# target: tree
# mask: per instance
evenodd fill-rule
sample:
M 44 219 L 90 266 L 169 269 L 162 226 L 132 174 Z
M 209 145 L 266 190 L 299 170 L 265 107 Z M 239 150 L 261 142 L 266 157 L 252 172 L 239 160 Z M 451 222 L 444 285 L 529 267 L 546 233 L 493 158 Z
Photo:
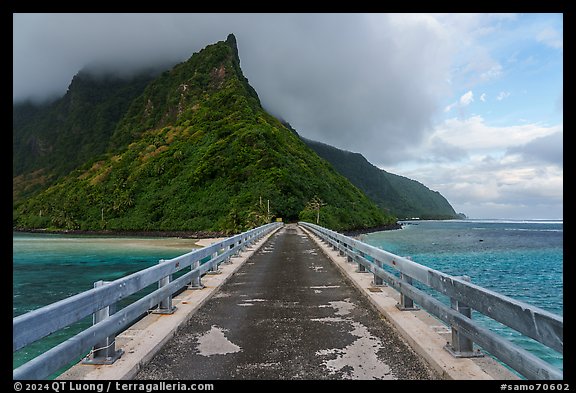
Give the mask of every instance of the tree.
M 326 205 L 319 197 L 315 195 L 306 205 L 306 209 L 311 210 L 315 210 L 316 212 L 316 224 L 319 224 L 320 212 L 321 207 Z

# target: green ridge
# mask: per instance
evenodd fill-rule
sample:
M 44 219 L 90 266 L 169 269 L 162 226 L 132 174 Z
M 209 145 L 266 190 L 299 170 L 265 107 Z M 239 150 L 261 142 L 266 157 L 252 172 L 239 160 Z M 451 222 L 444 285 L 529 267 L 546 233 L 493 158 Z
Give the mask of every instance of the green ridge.
M 369 162 L 360 154 L 343 150 L 318 142 L 302 138 L 306 144 L 314 150 L 317 154 L 331 163 L 337 171 L 343 175 L 375 202 L 380 207 L 387 210 L 392 214 L 402 219 L 417 217 L 423 219 L 451 219 L 460 218 L 448 201 L 438 191 L 433 191 L 421 183 L 405 177 L 393 174 L 378 168 Z
M 262 224 L 276 218 L 316 220 L 315 201 L 321 201 L 320 224 L 338 230 L 367 228 L 394 223 L 397 219 L 382 210 L 281 123 L 262 109 L 257 94 L 242 74 L 235 37 L 230 35 L 227 40 L 208 46 L 184 62 L 163 73 L 145 87 L 141 95 L 134 99 L 107 139 L 108 147 L 104 154 L 94 155 L 81 166 L 48 187 L 30 197 L 14 199 L 13 226 L 19 228 L 45 228 L 99 230 L 175 230 L 198 231 L 207 230 L 237 232 Z
M 153 78 L 151 72 L 143 72 L 131 78 L 121 78 L 110 75 L 95 75 L 83 69 L 73 79 L 66 94 L 62 98 L 46 104 L 21 103 L 13 107 L 13 193 L 15 199 L 25 197 L 65 175 L 90 159 L 108 150 L 108 142 L 118 122 L 126 112 L 131 101 L 141 93 L 145 87 Z

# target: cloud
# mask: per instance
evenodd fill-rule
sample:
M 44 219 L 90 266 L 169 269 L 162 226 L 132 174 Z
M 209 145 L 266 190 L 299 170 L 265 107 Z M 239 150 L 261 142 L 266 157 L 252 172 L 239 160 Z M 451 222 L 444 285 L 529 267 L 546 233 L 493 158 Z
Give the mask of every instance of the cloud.
M 508 154 L 521 154 L 525 160 L 535 160 L 555 165 L 562 167 L 563 163 L 563 131 L 560 130 L 551 134 L 536 138 L 525 144 L 517 146 L 510 147 L 507 151 Z
M 540 30 L 536 36 L 536 40 L 552 48 L 557 49 L 563 50 L 563 39 L 561 34 L 555 29 L 551 27 L 547 27 Z
M 557 23 L 547 29 L 549 19 L 536 17 L 538 23 L 519 15 L 471 14 L 339 14 L 335 13 L 215 14 L 13 14 L 13 99 L 38 98 L 64 94 L 73 76 L 89 63 L 129 72 L 140 65 L 165 65 L 183 61 L 207 45 L 225 39 L 230 32 L 237 36 L 242 69 L 267 110 L 287 120 L 302 136 L 363 154 L 369 161 L 387 170 L 413 178 L 440 192 L 457 205 L 467 207 L 464 195 L 470 196 L 470 202 L 487 203 L 491 195 L 498 206 L 504 206 L 513 199 L 503 199 L 504 190 L 521 190 L 518 182 L 512 187 L 505 176 L 505 166 L 510 164 L 510 172 L 519 175 L 524 164 L 548 168 L 552 187 L 557 188 L 562 126 L 548 126 L 536 123 L 495 127 L 484 116 L 466 116 L 475 99 L 487 103 L 487 93 L 474 97 L 474 91 L 483 90 L 507 77 L 512 63 L 496 56 L 513 49 L 526 58 L 538 55 L 523 44 L 535 39 L 544 44 L 562 50 L 561 29 Z M 563 97 L 561 92 L 555 107 L 562 113 Z M 530 193 L 539 191 L 526 188 L 522 192 Z M 486 199 L 472 199 L 475 194 Z M 487 172 L 491 165 L 494 175 Z M 529 117 L 521 112 L 517 117 Z
M 563 194 L 563 125 L 547 126 L 536 124 L 528 124 L 505 126 L 491 126 L 480 116 L 472 116 L 466 119 L 450 118 L 439 124 L 428 138 L 408 152 L 411 162 L 401 163 L 394 167 L 387 167 L 386 170 L 417 180 L 434 190 L 440 190 L 458 212 L 463 212 L 473 218 L 505 217 L 510 218 L 562 218 Z
M 402 157 L 408 140 L 420 141 L 432 125 L 431 121 L 438 108 L 437 104 L 440 94 L 447 89 L 444 77 L 449 71 L 451 48 L 443 27 L 432 18 L 419 15 L 393 15 L 379 14 L 335 20 L 336 16 L 325 16 L 324 33 L 318 35 L 319 22 L 300 27 L 289 34 L 280 34 L 260 43 L 254 49 L 261 53 L 273 53 L 275 56 L 263 56 L 245 52 L 246 74 L 258 92 L 265 106 L 273 112 L 279 114 L 292 124 L 297 131 L 309 138 L 323 141 L 344 149 L 361 152 L 372 162 L 392 162 Z M 259 72 L 255 73 L 250 66 L 257 61 Z
M 474 101 L 473 95 L 473 91 L 468 91 L 459 98 L 459 100 L 445 107 L 444 112 L 450 112 L 453 108 L 458 108 L 462 109 L 463 107 L 467 106 Z
M 499 101 L 501 101 L 506 98 L 510 96 L 510 92 L 506 92 L 502 91 L 497 95 L 496 99 Z
M 494 64 L 487 67 L 486 71 L 482 72 L 480 75 L 480 79 L 483 81 L 487 81 L 498 78 L 502 75 L 502 71 L 503 67 L 499 64 Z
M 555 126 L 549 127 L 536 124 L 527 124 L 507 126 L 493 126 L 487 125 L 483 117 L 479 115 L 475 115 L 465 119 L 453 118 L 447 119 L 436 127 L 430 138 L 437 138 L 445 143 L 469 150 L 505 149 L 511 146 L 517 146 L 526 144 L 538 138 L 557 133 L 561 128 L 561 126 Z
M 393 161 L 401 157 L 407 140 L 420 141 L 431 128 L 440 97 L 449 89 L 446 82 L 455 48 L 445 26 L 434 15 L 416 14 L 325 14 L 19 14 L 14 16 L 14 100 L 35 95 L 63 94 L 74 74 L 87 64 L 108 62 L 127 65 L 183 61 L 206 45 L 224 39 L 231 32 L 237 36 L 242 69 L 267 109 L 289 121 L 296 130 L 304 136 L 364 154 L 369 160 L 382 162 Z
M 468 92 L 461 96 L 459 102 L 461 106 L 466 106 L 470 104 L 470 103 L 474 101 L 473 95 L 472 91 L 468 91 Z
M 522 161 L 517 162 L 515 167 L 506 162 L 497 162 L 490 165 L 489 170 L 481 167 L 468 167 L 468 174 L 474 174 L 474 181 L 458 180 L 451 189 L 446 191 L 455 203 L 467 206 L 469 213 L 494 211 L 494 216 L 499 216 L 504 209 L 510 212 L 521 213 L 519 217 L 528 218 L 557 218 L 562 216 L 563 192 L 563 171 L 555 166 L 534 167 Z
M 364 154 L 369 160 L 378 164 L 392 163 L 403 158 L 412 145 L 421 141 L 433 130 L 435 118 L 442 109 L 439 104 L 452 88 L 448 80 L 461 82 L 466 77 L 472 84 L 481 79 L 498 77 L 501 67 L 486 48 L 478 44 L 477 38 L 489 35 L 492 21 L 508 20 L 516 16 L 477 14 L 319 14 L 14 14 L 14 100 L 36 95 L 63 94 L 74 74 L 87 64 L 109 62 L 126 70 L 138 64 L 163 64 L 183 61 L 208 44 L 224 39 L 231 32 L 237 36 L 242 68 L 266 109 L 288 121 L 303 136 Z M 456 106 L 465 107 L 474 101 L 472 90 L 467 88 L 455 106 L 444 108 L 447 112 Z
M 519 155 L 512 162 L 509 156 L 497 157 L 482 155 L 470 155 L 467 160 L 456 162 L 433 163 L 428 164 L 420 163 L 417 169 L 407 170 L 398 173 L 421 182 L 434 190 L 442 190 L 442 194 L 448 199 L 457 212 L 463 212 L 472 218 L 561 218 L 563 203 L 563 169 L 555 165 L 544 165 L 534 166 L 532 159 L 526 160 Z

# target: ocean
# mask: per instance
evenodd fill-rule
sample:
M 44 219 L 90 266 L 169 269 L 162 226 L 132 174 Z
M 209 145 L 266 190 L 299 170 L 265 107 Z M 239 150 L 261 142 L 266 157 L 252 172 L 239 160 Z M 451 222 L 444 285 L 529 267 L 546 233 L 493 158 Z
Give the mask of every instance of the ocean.
M 401 230 L 385 231 L 361 235 L 359 240 L 401 256 L 407 256 L 418 263 L 454 276 L 467 275 L 476 284 L 559 315 L 563 316 L 563 220 L 480 220 L 468 219 L 464 220 L 425 221 L 405 221 Z M 556 367 L 563 368 L 563 355 L 498 323 L 474 311 L 472 319 L 477 319 L 487 327 L 501 334 L 511 341 L 545 360 Z M 437 295 L 438 300 L 448 301 Z
M 530 220 L 526 221 L 500 220 L 450 220 L 446 221 L 405 221 L 402 229 L 361 235 L 361 241 L 402 256 L 410 256 L 414 261 L 452 275 L 468 275 L 474 283 L 563 316 L 563 222 L 556 220 Z M 111 281 L 156 264 L 159 259 L 169 259 L 187 252 L 196 247 L 192 239 L 160 238 L 137 238 L 18 233 L 13 232 L 13 317 L 92 288 L 96 280 Z M 476 313 L 472 317 L 557 367 L 563 368 L 563 355 Z M 91 325 L 92 317 L 88 317 L 13 354 L 13 364 L 15 368 Z M 152 286 L 133 296 L 140 296 L 153 290 Z
M 92 288 L 95 281 L 101 280 L 110 281 L 123 277 L 158 263 L 160 259 L 170 259 L 197 248 L 195 239 L 163 238 L 113 237 L 98 236 L 25 233 L 13 232 L 13 317 L 55 302 Z M 13 369 L 86 328 L 92 325 L 92 318 L 88 317 L 16 352 L 13 357 Z M 153 291 L 153 285 L 126 299 L 120 308 L 146 293 Z

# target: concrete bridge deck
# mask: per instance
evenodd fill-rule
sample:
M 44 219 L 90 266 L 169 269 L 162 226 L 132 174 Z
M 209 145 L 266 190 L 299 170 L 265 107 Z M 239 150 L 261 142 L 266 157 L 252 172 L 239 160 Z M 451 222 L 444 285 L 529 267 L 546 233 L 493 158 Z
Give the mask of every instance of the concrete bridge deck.
M 362 379 L 519 379 L 491 358 L 455 358 L 442 348 L 450 338 L 450 330 L 424 311 L 400 311 L 395 306 L 400 297 L 391 287 L 375 288 L 372 284 L 372 273 L 358 273 L 355 266 L 296 224 L 289 224 L 259 241 L 228 264 L 219 265 L 221 274 L 207 275 L 202 280 L 205 287 L 200 290 L 188 289 L 172 299 L 177 308 L 173 315 L 150 314 L 116 337 L 116 346 L 124 349 L 124 355 L 112 365 L 75 365 L 57 379 L 213 380 Z
M 178 332 L 135 377 L 135 379 L 389 379 L 433 379 L 436 375 L 399 336 L 394 330 L 355 288 L 350 284 L 318 246 L 297 225 L 287 225 L 267 241 Z

